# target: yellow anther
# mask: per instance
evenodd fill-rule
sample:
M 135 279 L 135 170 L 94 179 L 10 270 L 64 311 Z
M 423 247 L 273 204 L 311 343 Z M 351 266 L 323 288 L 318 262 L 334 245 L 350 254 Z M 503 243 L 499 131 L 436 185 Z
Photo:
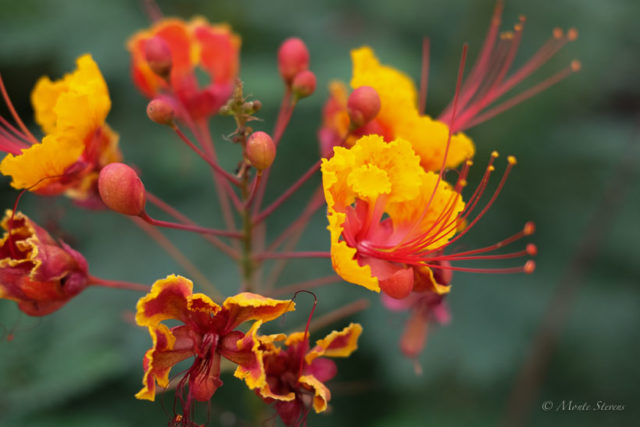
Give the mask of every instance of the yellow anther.
M 517 164 L 517 160 L 515 156 L 509 155 L 507 158 L 509 164 L 513 165 Z
M 578 32 L 577 29 L 573 28 L 570 28 L 567 33 L 567 36 L 568 40 L 572 41 L 576 40 L 578 36 Z
M 494 159 L 498 157 L 499 157 L 499 153 L 498 152 L 494 150 L 493 152 L 492 150 L 491 157 L 493 157 Z

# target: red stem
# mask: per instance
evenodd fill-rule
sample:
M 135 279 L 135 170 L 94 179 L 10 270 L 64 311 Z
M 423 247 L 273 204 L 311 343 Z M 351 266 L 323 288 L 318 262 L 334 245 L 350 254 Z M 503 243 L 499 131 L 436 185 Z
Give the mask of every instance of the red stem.
M 301 251 L 299 252 L 281 252 L 277 253 L 269 252 L 264 252 L 256 255 L 255 259 L 259 260 L 266 259 L 295 258 L 330 258 L 330 252 L 324 251 Z
M 144 212 L 138 216 L 151 225 L 162 227 L 194 232 L 198 233 L 221 236 L 236 238 L 243 238 L 243 234 L 238 232 L 222 230 L 212 229 L 195 225 L 182 224 L 159 220 L 152 218 L 145 212 Z
M 262 212 L 254 218 L 254 225 L 260 223 L 265 219 L 293 194 L 319 169 L 321 165 L 321 161 L 319 160 L 306 172 L 286 191 L 277 199 Z
M 94 276 L 89 276 L 88 278 L 91 285 L 94 285 L 112 288 L 133 290 L 136 291 L 147 292 L 152 288 L 148 285 L 146 285 L 122 281 L 109 280 L 98 278 Z
M 146 200 L 150 202 L 163 211 L 184 224 L 195 226 L 196 224 L 186 216 L 153 194 L 147 191 L 146 194 Z M 239 257 L 238 252 L 222 241 L 214 236 L 207 234 L 201 236 L 229 256 L 235 259 Z
M 213 170 L 224 177 L 236 186 L 240 186 L 240 181 L 234 176 L 219 166 L 216 162 L 211 159 L 206 155 L 174 124 L 173 129 L 183 142 L 184 142 L 206 162 L 210 165 Z

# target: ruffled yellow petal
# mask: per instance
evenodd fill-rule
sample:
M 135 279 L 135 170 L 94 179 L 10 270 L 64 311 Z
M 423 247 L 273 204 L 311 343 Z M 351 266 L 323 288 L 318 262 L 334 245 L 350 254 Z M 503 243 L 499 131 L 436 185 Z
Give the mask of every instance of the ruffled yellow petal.
M 378 114 L 377 119 L 386 126 L 393 124 L 405 119 L 409 115 L 417 114 L 416 104 L 417 100 L 417 93 L 414 83 L 407 75 L 389 66 L 381 65 L 371 48 L 367 46 L 352 50 L 353 74 L 350 86 L 355 89 L 361 86 L 370 86 L 377 91 L 381 101 L 381 108 Z
M 227 298 L 223 304 L 223 308 L 230 312 L 229 317 L 230 329 L 248 320 L 261 320 L 265 322 L 272 320 L 289 311 L 295 310 L 295 302 L 279 300 L 269 298 L 256 294 L 246 292 Z
M 344 209 L 355 201 L 356 196 L 367 196 L 368 201 L 373 202 L 379 194 L 388 193 L 388 203 L 397 203 L 412 199 L 417 196 L 420 187 L 419 178 L 424 172 L 420 166 L 420 159 L 414 152 L 409 142 L 400 139 L 387 143 L 379 135 L 368 135 L 359 139 L 351 149 L 336 147 L 332 159 L 323 161 L 321 168 L 323 175 L 323 185 L 328 207 L 340 211 Z M 381 185 L 379 191 L 375 190 L 375 185 Z M 368 184 L 367 179 L 376 180 Z
M 39 80 L 32 93 L 32 102 L 36 115 L 36 120 L 46 134 L 57 133 L 63 133 L 71 137 L 78 137 L 84 139 L 87 133 L 103 124 L 111 106 L 107 85 L 97 65 L 88 54 L 77 58 L 77 69 L 73 72 L 66 75 L 60 80 L 53 82 L 46 77 Z
M 345 214 L 330 210 L 328 217 L 329 223 L 328 229 L 331 235 L 331 258 L 333 267 L 337 274 L 345 280 L 345 281 L 360 285 L 368 289 L 376 292 L 380 292 L 378 279 L 372 275 L 370 265 L 360 265 L 355 258 L 357 251 L 355 248 L 348 246 L 346 242 L 340 239 L 343 230 L 342 226 L 345 220 Z
M 17 189 L 27 189 L 35 191 L 50 184 L 64 175 L 66 169 L 78 161 L 84 149 L 84 144 L 83 140 L 55 134 L 46 136 L 40 144 L 35 144 L 25 150 L 19 155 L 8 154 L 0 164 L 0 173 L 12 177 L 11 186 Z
M 352 323 L 341 331 L 333 331 L 323 339 L 317 341 L 313 349 L 306 354 L 305 359 L 307 364 L 311 364 L 312 361 L 318 357 L 349 357 L 357 348 L 357 341 L 362 332 L 362 326 L 356 323 Z
M 448 126 L 444 123 L 433 119 L 427 116 L 410 115 L 399 121 L 394 128 L 395 136 L 406 139 L 411 142 L 414 149 L 421 159 L 421 164 L 425 170 L 437 171 L 441 168 L 445 153 L 449 130 Z M 451 168 L 455 167 L 464 161 L 473 157 L 475 153 L 475 148 L 471 140 L 463 132 L 452 135 L 446 162 L 446 167 Z
M 331 398 L 331 393 L 329 389 L 313 375 L 304 375 L 299 378 L 299 382 L 309 388 L 314 392 L 313 407 L 316 413 L 319 413 L 325 411 L 327 407 L 327 403 Z

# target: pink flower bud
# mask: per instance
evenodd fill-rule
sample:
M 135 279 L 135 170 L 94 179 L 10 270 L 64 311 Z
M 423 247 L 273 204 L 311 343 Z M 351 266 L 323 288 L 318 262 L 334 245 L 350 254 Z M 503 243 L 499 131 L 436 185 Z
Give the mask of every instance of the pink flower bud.
M 368 123 L 376 117 L 380 109 L 380 99 L 376 90 L 368 86 L 361 86 L 352 92 L 348 99 L 347 106 L 349 117 L 354 127 L 359 128 Z
M 297 74 L 294 78 L 292 84 L 292 88 L 295 95 L 298 99 L 307 97 L 311 95 L 315 91 L 316 87 L 316 78 L 314 73 L 308 70 L 304 70 Z
M 149 119 L 159 124 L 165 125 L 169 125 L 173 123 L 174 114 L 174 110 L 170 103 L 166 100 L 161 98 L 156 98 L 149 102 L 147 106 L 146 112 Z
M 170 49 L 167 43 L 161 38 L 156 36 L 147 40 L 144 46 L 144 52 L 146 61 L 153 72 L 159 76 L 165 78 L 169 76 L 172 66 L 172 57 Z
M 99 176 L 98 185 L 100 195 L 106 206 L 115 211 L 126 215 L 137 216 L 144 212 L 145 202 L 145 187 L 135 171 L 130 167 L 122 163 L 111 163 L 102 169 Z
M 246 154 L 247 158 L 253 167 L 260 171 L 270 167 L 274 160 L 276 155 L 276 147 L 271 137 L 267 133 L 260 131 L 252 133 L 247 141 L 246 146 Z
M 289 38 L 282 43 L 278 51 L 278 65 L 279 71 L 284 81 L 288 83 L 300 72 L 308 69 L 310 57 L 308 50 L 304 42 L 298 38 Z

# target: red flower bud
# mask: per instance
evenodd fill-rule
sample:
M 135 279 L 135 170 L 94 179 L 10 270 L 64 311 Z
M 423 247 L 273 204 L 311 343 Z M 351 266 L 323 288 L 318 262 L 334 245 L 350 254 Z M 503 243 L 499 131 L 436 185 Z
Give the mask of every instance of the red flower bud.
M 348 99 L 347 106 L 349 117 L 354 127 L 359 128 L 368 123 L 376 117 L 380 109 L 380 99 L 378 94 L 374 88 L 367 86 L 361 86 L 352 92 Z
M 399 269 L 389 276 L 383 279 L 379 278 L 379 286 L 384 293 L 395 299 L 402 299 L 407 297 L 412 291 L 414 283 L 414 273 L 412 268 L 406 268 L 402 269 Z
M 100 195 L 106 206 L 115 211 L 126 215 L 137 216 L 144 212 L 145 200 L 145 187 L 135 171 L 130 167 L 122 163 L 111 163 L 101 170 L 98 181 L 98 186 Z
M 308 69 L 310 57 L 308 50 L 304 42 L 298 38 L 289 38 L 282 43 L 278 51 L 278 65 L 279 71 L 284 81 L 288 83 L 300 72 Z
M 297 74 L 294 78 L 292 84 L 292 88 L 295 95 L 298 99 L 310 96 L 315 91 L 316 87 L 316 78 L 314 73 L 308 70 L 304 70 Z
M 251 134 L 247 141 L 245 150 L 247 158 L 253 167 L 260 171 L 270 167 L 274 160 L 276 155 L 276 147 L 271 137 L 266 132 L 258 131 Z
M 169 125 L 173 123 L 174 115 L 174 110 L 170 102 L 164 99 L 160 98 L 156 98 L 149 102 L 147 106 L 146 112 L 149 119 L 159 124 L 164 125 Z
M 147 39 L 144 45 L 144 52 L 145 58 L 149 66 L 154 73 L 161 77 L 166 78 L 169 76 L 172 66 L 172 58 L 171 51 L 167 43 L 161 38 L 157 36 Z

